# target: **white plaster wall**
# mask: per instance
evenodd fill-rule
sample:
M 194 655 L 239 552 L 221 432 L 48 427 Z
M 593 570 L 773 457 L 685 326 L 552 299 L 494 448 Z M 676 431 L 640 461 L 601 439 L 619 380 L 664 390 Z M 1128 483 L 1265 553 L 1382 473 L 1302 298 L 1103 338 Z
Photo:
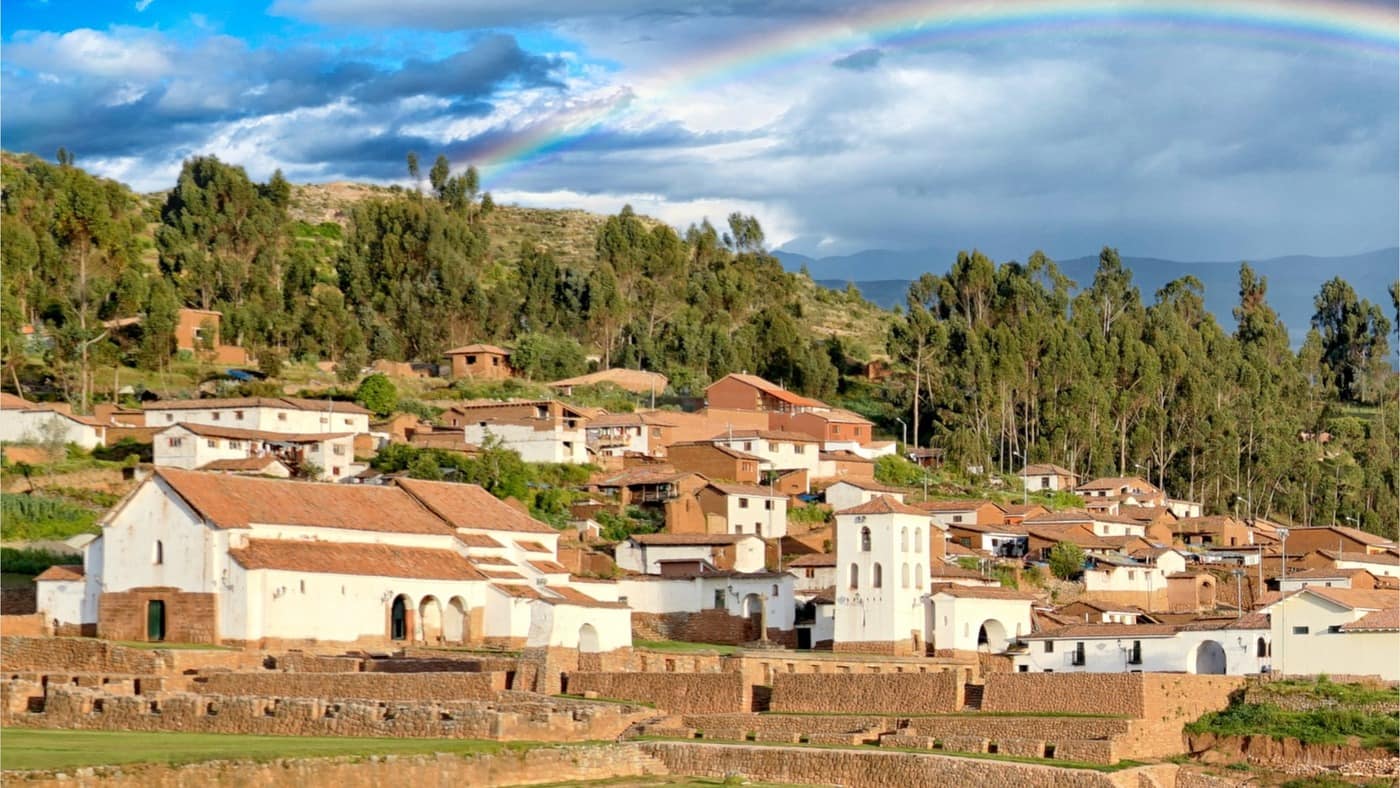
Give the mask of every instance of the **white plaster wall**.
M 464 427 L 465 442 L 481 445 L 490 435 L 500 439 L 504 447 L 518 452 L 523 460 L 529 462 L 585 464 L 587 460 L 586 432 L 583 428 L 567 429 L 538 430 L 526 425 L 504 424 L 497 423 L 484 426 L 477 424 L 469 424 Z
M 357 473 L 364 468 L 355 464 L 354 459 L 353 436 L 349 435 L 343 437 L 306 445 L 306 459 L 321 467 L 323 473 L 317 478 L 330 481 L 339 481 Z
M 585 607 L 566 604 L 534 602 L 531 607 L 531 624 L 526 646 L 546 646 L 570 648 L 579 648 L 579 632 L 586 623 L 593 627 L 598 637 L 598 651 L 604 652 L 632 646 L 630 610 L 623 608 L 605 608 Z
M 1005 629 L 1006 639 L 1001 642 L 992 642 L 988 644 L 993 653 L 1004 651 L 1019 635 L 1031 633 L 1031 604 L 1029 600 L 958 598 L 943 594 L 933 594 L 931 615 L 935 649 L 977 650 L 978 636 L 983 623 L 990 619 L 998 620 Z
M 1147 593 L 1166 589 L 1167 583 L 1164 571 L 1151 565 L 1131 567 L 1100 565 L 1098 569 L 1086 570 L 1083 577 L 1086 592 L 1115 591 Z
M 1400 577 L 1400 565 L 1347 560 L 1342 560 L 1335 563 L 1338 569 L 1363 569 L 1377 576 Z
M 630 609 L 640 612 L 657 614 L 661 613 L 682 612 L 693 613 L 713 606 L 713 592 L 708 600 L 701 597 L 702 588 L 698 580 L 685 578 L 650 580 L 636 580 L 621 578 L 616 584 L 620 601 L 624 598 Z
M 1388 680 L 1400 680 L 1400 633 L 1331 633 L 1327 628 L 1349 623 L 1365 615 L 1365 611 L 1341 609 L 1308 593 L 1303 593 L 1283 599 L 1269 608 L 1274 649 L 1274 671 L 1289 674 L 1341 673 L 1346 674 L 1376 674 Z M 1308 627 L 1307 634 L 1293 634 L 1294 627 Z
M 843 480 L 828 487 L 825 494 L 825 502 L 832 506 L 833 511 L 839 512 L 867 502 L 881 494 L 888 495 L 899 501 L 904 503 L 904 493 L 879 493 L 862 489 Z
M 210 529 L 160 478 L 145 482 L 104 524 L 104 537 L 102 582 L 104 591 L 116 592 L 138 587 L 165 586 L 191 592 L 210 592 L 215 590 L 216 575 L 212 551 L 214 540 Z M 154 563 L 155 545 L 158 540 L 163 544 L 163 563 Z
M 84 620 L 84 604 L 86 593 L 86 585 L 84 581 L 72 580 L 59 581 L 47 580 L 36 582 L 36 610 L 43 615 L 45 623 L 76 624 L 95 622 L 95 618 L 89 621 Z
M 715 590 L 724 590 L 726 594 L 726 608 L 731 615 L 744 616 L 744 600 L 753 593 L 762 598 L 766 596 L 765 606 L 768 627 L 789 630 L 794 627 L 795 607 L 792 578 L 788 574 L 768 579 L 718 578 L 700 578 L 702 600 L 709 600 L 712 607 Z M 778 593 L 773 593 L 775 585 Z
M 846 515 L 837 517 L 837 545 L 835 638 L 837 642 L 911 642 L 911 633 L 917 632 L 922 640 L 927 640 L 921 598 L 927 587 L 927 560 L 922 551 L 922 539 L 914 538 L 915 531 L 921 534 L 928 520 L 922 516 L 899 514 L 880 515 Z M 871 534 L 870 551 L 861 550 L 861 530 L 869 526 Z M 902 586 L 901 567 L 910 563 L 911 582 L 907 588 Z M 882 569 L 882 587 L 874 588 L 874 567 L 878 562 Z M 851 588 L 851 564 L 858 566 L 859 588 Z M 899 533 L 903 530 L 909 534 L 909 542 L 901 549 Z
M 99 535 L 83 547 L 84 580 L 85 584 L 82 617 L 82 623 L 95 623 L 98 617 L 98 600 L 104 587 L 103 583 L 105 542 L 103 535 Z
M 787 498 L 778 496 L 768 497 L 741 495 L 726 495 L 727 517 L 730 533 L 739 533 L 735 526 L 743 526 L 743 534 L 756 534 L 765 538 L 781 538 L 787 534 Z M 741 500 L 748 500 L 748 508 L 741 507 Z M 765 507 L 771 502 L 771 510 Z
M 819 642 L 834 640 L 835 636 L 835 625 L 836 605 L 817 605 L 816 614 L 812 626 L 811 642 L 815 644 Z
M 486 637 L 528 637 L 530 631 L 532 618 L 531 599 L 514 597 L 495 589 L 489 589 L 486 593 L 486 608 L 484 628 Z
M 331 413 L 320 410 L 303 410 L 288 408 L 251 407 L 226 407 L 222 408 L 161 409 L 147 408 L 148 425 L 157 426 L 187 423 L 286 433 L 350 432 L 369 432 L 369 418 L 367 414 Z M 237 418 L 241 410 L 243 418 Z
M 44 410 L 2 410 L 0 414 L 0 442 L 36 443 L 42 440 L 49 429 L 55 430 L 55 434 L 61 435 L 64 443 L 74 443 L 88 450 L 103 445 L 103 430 L 81 423 L 57 412 Z
M 1033 491 L 1042 490 L 1048 490 L 1057 491 L 1069 488 L 1063 484 L 1063 477 L 1056 475 L 1049 475 L 1048 477 L 1041 475 L 1032 475 L 1030 476 L 1022 476 L 1023 487 Z M 1041 480 L 1045 480 L 1044 485 Z
M 742 572 L 755 572 L 762 571 L 765 567 L 765 546 L 762 540 L 756 537 L 741 539 L 735 546 L 735 555 L 734 570 Z
M 1028 651 L 1014 658 L 1019 671 L 1023 665 L 1031 672 L 1051 671 L 1056 672 L 1194 672 L 1198 646 L 1208 640 L 1213 640 L 1220 644 L 1226 655 L 1226 673 L 1232 675 L 1256 674 L 1271 662 L 1270 657 L 1258 657 L 1258 638 L 1263 637 L 1268 643 L 1270 636 L 1267 630 L 1180 631 L 1172 636 L 1092 638 L 1053 641 L 1053 652 L 1046 652 L 1044 640 L 1028 641 Z M 1141 643 L 1142 664 L 1127 664 L 1128 654 L 1135 640 Z M 1085 665 L 1077 666 L 1070 664 L 1077 642 L 1085 643 Z
M 817 591 L 835 586 L 837 581 L 837 572 L 835 567 L 789 567 L 787 571 L 794 577 L 794 590 L 799 591 Z M 812 577 L 805 576 L 808 571 L 812 571 Z

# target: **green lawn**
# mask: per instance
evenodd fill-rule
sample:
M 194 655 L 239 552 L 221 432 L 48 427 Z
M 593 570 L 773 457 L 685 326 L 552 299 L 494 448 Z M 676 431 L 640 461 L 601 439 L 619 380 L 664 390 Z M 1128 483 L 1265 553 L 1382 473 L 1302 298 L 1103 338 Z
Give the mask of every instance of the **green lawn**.
M 50 770 L 150 762 L 177 764 L 229 759 L 265 761 L 283 758 L 397 754 L 402 755 L 441 753 L 460 754 L 493 753 L 508 749 L 524 749 L 539 745 L 476 740 L 266 736 L 222 734 L 161 733 L 18 729 L 0 729 L 0 770 Z
M 634 640 L 634 647 L 648 650 L 678 653 L 699 653 L 712 652 L 724 655 L 730 655 L 739 650 L 738 646 L 677 641 L 660 641 Z
M 136 649 L 155 650 L 161 649 L 168 650 L 197 650 L 228 651 L 237 650 L 231 647 L 219 645 L 194 643 L 159 641 L 110 641 L 115 645 Z

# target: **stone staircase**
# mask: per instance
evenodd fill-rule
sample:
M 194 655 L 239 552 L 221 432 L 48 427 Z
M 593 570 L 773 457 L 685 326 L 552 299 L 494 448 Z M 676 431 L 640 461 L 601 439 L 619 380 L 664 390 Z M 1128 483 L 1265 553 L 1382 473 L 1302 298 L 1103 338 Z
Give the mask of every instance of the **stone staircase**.
M 964 685 L 964 690 L 965 696 L 962 711 L 980 711 L 982 707 L 984 689 L 984 685 L 979 684 L 968 683 Z

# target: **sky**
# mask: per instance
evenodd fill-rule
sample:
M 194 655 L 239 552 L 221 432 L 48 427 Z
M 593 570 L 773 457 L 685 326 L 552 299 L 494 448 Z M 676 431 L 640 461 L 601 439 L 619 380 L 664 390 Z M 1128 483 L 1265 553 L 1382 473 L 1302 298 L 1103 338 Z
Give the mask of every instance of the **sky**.
M 1400 21 L 1394 0 L 1303 2 L 1166 2 L 957 2 L 853 3 L 846 0 L 472 0 L 214 0 L 184 4 L 169 0 L 2 0 L 0 27 L 0 146 L 49 158 L 65 146 L 83 167 L 148 192 L 171 187 L 185 158 L 212 153 L 263 180 L 279 167 L 294 183 L 348 180 L 409 184 L 404 157 L 412 150 L 426 163 L 442 152 L 460 169 L 474 163 L 497 202 L 615 212 L 625 204 L 680 227 L 707 218 L 718 225 L 734 210 L 760 218 L 770 247 L 824 257 L 867 249 L 979 248 L 999 259 L 1024 259 L 1036 248 L 1065 259 L 1114 245 L 1127 255 L 1193 260 L 1259 259 L 1289 254 L 1345 255 L 1400 244 Z

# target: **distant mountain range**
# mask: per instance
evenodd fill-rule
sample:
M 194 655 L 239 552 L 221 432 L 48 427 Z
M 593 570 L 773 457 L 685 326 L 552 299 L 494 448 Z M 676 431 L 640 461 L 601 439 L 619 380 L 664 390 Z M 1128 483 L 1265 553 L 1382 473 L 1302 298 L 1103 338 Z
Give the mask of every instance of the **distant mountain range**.
M 1268 301 L 1284 321 L 1294 345 L 1300 345 L 1308 331 L 1314 310 L 1313 300 L 1324 281 L 1340 275 L 1357 291 L 1359 297 L 1381 305 L 1388 317 L 1392 315 L 1387 287 L 1400 276 L 1400 246 L 1340 257 L 1289 256 L 1248 262 L 1257 272 L 1268 278 Z M 889 250 L 868 250 L 845 256 L 820 258 L 779 251 L 773 254 L 792 272 L 805 266 L 816 283 L 837 290 L 852 282 L 866 299 L 887 308 L 903 303 L 911 281 L 926 272 L 947 273 L 957 253 L 940 250 L 893 251 Z M 1153 258 L 1125 256 L 1122 261 L 1130 270 L 1145 302 L 1151 304 L 1159 287 L 1182 276 L 1193 275 L 1205 285 L 1205 304 L 1223 326 L 1232 331 L 1235 323 L 1231 310 L 1238 304 L 1238 260 L 1226 262 L 1184 262 Z M 1055 261 L 1063 273 L 1083 288 L 1091 283 L 1098 264 L 1097 255 Z

